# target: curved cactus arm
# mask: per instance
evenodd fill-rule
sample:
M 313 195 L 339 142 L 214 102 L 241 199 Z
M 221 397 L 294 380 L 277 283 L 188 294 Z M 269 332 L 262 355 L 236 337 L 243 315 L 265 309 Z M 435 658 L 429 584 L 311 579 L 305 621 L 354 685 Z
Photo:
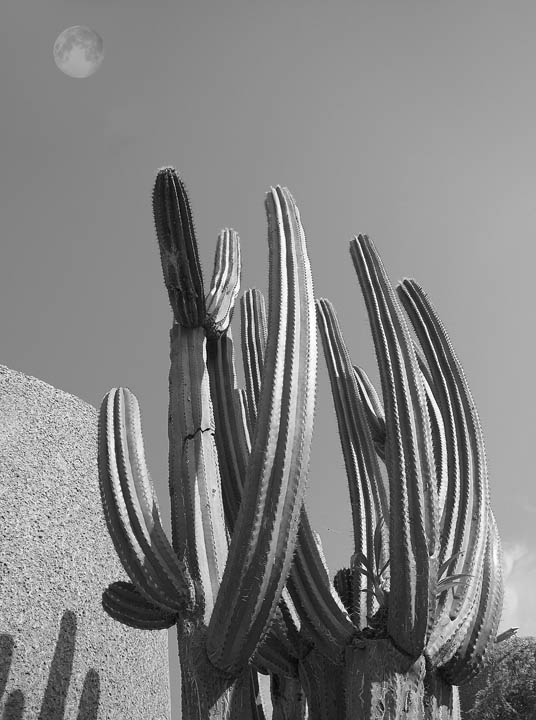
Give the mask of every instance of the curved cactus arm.
M 287 586 L 307 636 L 323 647 L 330 655 L 337 654 L 354 629 L 329 579 L 329 572 L 320 552 L 321 545 L 317 542 L 309 523 L 305 506 L 302 509 L 296 549 L 293 562 L 287 582 Z M 262 370 L 264 363 L 266 339 L 264 301 L 262 294 L 257 290 L 247 290 L 241 301 L 242 319 L 242 346 L 243 360 L 251 418 L 253 425 L 257 420 L 257 403 L 261 392 Z M 298 645 L 294 649 L 298 654 Z
M 353 367 L 361 402 L 365 410 L 367 419 L 378 456 L 385 462 L 385 438 L 386 434 L 385 423 L 385 417 L 383 406 L 371 381 L 364 369 L 355 365 Z
M 476 612 L 463 640 L 452 659 L 443 664 L 439 656 L 432 659 L 443 675 L 452 685 L 461 685 L 472 679 L 480 670 L 484 662 L 487 651 L 494 645 L 501 616 L 503 599 L 502 554 L 500 539 L 495 519 L 490 509 L 489 514 L 488 535 L 484 560 L 482 584 Z
M 355 549 L 353 558 L 372 555 L 374 530 L 376 518 L 389 516 L 387 493 L 381 474 L 367 416 L 361 402 L 354 372 L 333 306 L 328 300 L 321 299 L 316 302 L 318 324 L 328 371 L 336 413 L 340 440 L 346 467 L 352 513 Z M 354 613 L 351 620 L 359 630 L 367 626 L 367 616 L 371 616 L 376 610 L 373 589 L 373 579 L 360 572 L 359 566 L 353 569 L 353 583 Z M 384 525 L 384 546 L 388 547 L 389 539 L 386 525 Z
M 211 380 L 211 394 L 214 408 L 216 429 L 216 442 L 220 464 L 224 505 L 229 529 L 232 536 L 240 506 L 247 464 L 251 448 L 250 437 L 250 425 L 255 426 L 257 414 L 257 402 L 260 395 L 266 340 L 264 300 L 260 291 L 248 290 L 242 298 L 242 344 L 245 374 L 249 379 L 249 404 L 247 391 L 237 388 L 232 335 L 230 326 L 217 340 L 208 340 L 207 345 L 207 363 Z M 274 618 L 267 638 L 255 656 L 255 666 L 286 674 L 289 669 L 289 662 L 296 663 L 299 652 L 299 634 L 292 619 L 296 612 L 286 588 L 274 613 Z
M 204 324 L 207 334 L 207 338 L 217 337 L 228 329 L 232 318 L 235 300 L 240 289 L 241 260 L 239 236 L 234 230 L 226 228 L 220 232 L 217 245 L 213 275 L 210 290 L 206 298 L 206 316 Z
M 412 656 L 420 654 L 424 647 L 429 629 L 429 612 L 434 601 L 434 568 L 430 558 L 435 555 L 438 538 L 437 492 L 430 423 L 422 382 L 407 324 L 377 251 L 368 237 L 361 235 L 350 242 L 350 251 L 363 293 L 368 313 L 379 365 L 386 419 L 386 464 L 390 486 L 390 537 L 398 540 L 390 544 L 391 586 L 389 601 L 388 632 L 399 647 Z
M 459 555 L 453 572 L 465 575 L 458 587 L 449 610 L 450 619 L 458 619 L 458 627 L 461 633 L 479 590 L 487 535 L 489 497 L 486 461 L 482 431 L 477 411 L 462 368 L 455 354 L 448 336 L 425 292 L 414 280 L 405 279 L 399 287 L 399 294 L 417 332 L 421 334 L 423 350 L 429 355 L 429 366 L 439 363 L 450 393 L 454 427 L 457 436 L 460 440 L 461 470 L 460 477 L 460 505 L 453 543 L 454 554 L 464 551 Z M 423 325 L 428 330 L 427 336 L 422 331 Z M 432 636 L 431 643 L 439 640 Z M 432 348 L 435 354 L 432 361 Z
M 157 605 L 148 601 L 137 589 L 132 583 L 117 581 L 108 586 L 102 596 L 102 604 L 105 611 L 114 619 L 133 628 L 150 630 L 157 629 L 166 629 L 176 624 L 178 617 L 177 613 L 167 612 Z
M 206 313 L 205 297 L 194 226 L 189 200 L 184 183 L 173 167 L 165 167 L 158 170 L 153 192 L 153 211 L 164 279 L 170 302 L 176 322 L 186 327 L 198 327 L 205 321 Z
M 146 467 L 138 403 L 134 395 L 127 388 L 111 389 L 101 404 L 98 433 L 98 457 L 99 481 L 103 510 L 110 535 L 125 570 L 138 589 L 147 599 L 168 611 L 175 613 L 182 608 L 192 609 L 195 597 L 193 584 L 186 565 L 177 558 L 162 528 L 155 494 Z
M 299 212 L 289 191 L 278 187 L 267 193 L 266 204 L 269 228 L 270 264 L 269 279 L 270 299 L 267 346 L 258 416 L 249 459 L 242 501 L 229 552 L 229 558 L 208 629 L 207 650 L 209 659 L 222 670 L 235 671 L 246 664 L 266 632 L 286 581 L 293 555 L 308 469 L 313 427 L 317 357 L 312 278 Z
M 256 420 L 256 412 L 260 397 L 265 348 L 267 340 L 267 331 L 265 303 L 262 293 L 256 289 L 248 289 L 241 298 L 241 329 L 242 353 L 247 395 L 250 412 L 250 427 L 254 428 Z
M 455 553 L 462 549 L 459 540 L 460 531 L 468 521 L 468 502 L 460 508 L 460 500 L 462 485 L 462 465 L 467 466 L 467 448 L 468 442 L 464 440 L 465 430 L 459 420 L 461 403 L 457 389 L 449 377 L 448 364 L 442 358 L 443 354 L 439 340 L 433 341 L 431 324 L 427 321 L 424 313 L 417 304 L 419 298 L 408 282 L 404 281 L 398 285 L 397 290 L 399 296 L 418 338 L 424 357 L 418 354 L 421 372 L 426 379 L 439 406 L 445 438 L 446 453 L 443 468 L 447 475 L 447 486 L 443 506 L 440 502 L 441 515 L 440 522 L 440 542 L 439 563 L 441 564 Z

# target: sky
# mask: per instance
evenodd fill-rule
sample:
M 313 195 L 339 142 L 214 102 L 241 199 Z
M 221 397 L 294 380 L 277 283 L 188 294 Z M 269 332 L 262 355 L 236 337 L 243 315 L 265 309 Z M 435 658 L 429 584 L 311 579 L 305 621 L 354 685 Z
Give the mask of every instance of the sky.
M 353 361 L 379 381 L 365 307 L 349 253 L 349 239 L 364 232 L 373 237 L 392 281 L 412 276 L 428 291 L 464 368 L 482 422 L 488 459 L 491 499 L 505 551 L 506 595 L 501 629 L 519 625 L 521 635 L 536 634 L 536 620 L 530 606 L 536 593 L 536 493 L 531 456 L 535 433 L 533 278 L 536 213 L 536 97 L 534 90 L 536 4 L 532 2 L 387 0 L 383 2 L 296 0 L 182 0 L 4 0 L 0 14 L 0 218 L 0 295 L 1 363 L 41 379 L 98 407 L 105 392 L 116 385 L 130 386 L 140 401 L 148 462 L 165 521 L 169 522 L 167 439 L 168 333 L 172 318 L 163 282 L 151 211 L 151 192 L 158 167 L 174 165 L 183 177 L 190 193 L 206 287 L 210 281 L 217 235 L 222 227 L 232 227 L 241 235 L 242 291 L 253 286 L 268 294 L 268 253 L 264 195 L 273 184 L 288 186 L 301 210 L 312 268 L 315 296 L 332 300 Z M 348 564 L 353 549 L 347 484 L 324 357 L 319 343 L 318 390 L 307 504 L 313 526 L 320 534 L 331 571 Z M 103 38 L 104 60 L 94 75 L 80 80 L 66 76 L 55 65 L 51 48 L 60 31 L 72 25 L 89 25 Z M 176 640 L 170 633 L 171 674 L 177 677 Z M 239 335 L 239 313 L 232 324 Z

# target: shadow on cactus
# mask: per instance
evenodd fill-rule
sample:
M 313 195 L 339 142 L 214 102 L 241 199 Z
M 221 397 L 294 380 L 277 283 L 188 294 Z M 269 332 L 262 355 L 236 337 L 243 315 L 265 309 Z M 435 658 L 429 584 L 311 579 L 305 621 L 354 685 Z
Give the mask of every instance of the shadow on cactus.
M 146 467 L 138 403 L 129 389 L 113 389 L 103 400 L 99 423 L 99 472 L 103 509 L 110 534 L 131 583 L 115 582 L 103 592 L 103 606 L 112 617 L 128 625 L 146 629 L 178 626 L 184 718 L 264 718 L 266 710 L 259 693 L 258 672 L 270 674 L 273 718 L 333 720 L 341 718 L 459 718 L 457 687 L 477 673 L 496 634 L 502 603 L 501 547 L 490 504 L 481 426 L 464 375 L 446 333 L 425 293 L 413 280 L 404 280 L 394 292 L 373 243 L 365 235 L 354 239 L 349 246 L 367 308 L 380 371 L 383 403 L 364 371 L 350 361 L 334 309 L 327 299 L 314 300 L 303 228 L 295 202 L 287 189 L 272 188 L 266 197 L 269 251 L 269 315 L 260 291 L 248 289 L 241 298 L 241 344 L 246 388 L 237 388 L 231 321 L 240 281 L 239 237 L 231 229 L 220 233 L 210 291 L 205 295 L 189 201 L 183 183 L 171 167 L 158 172 L 152 201 L 164 277 L 172 309 L 169 421 L 169 454 L 172 542 L 163 531 L 154 490 Z M 329 373 L 349 487 L 355 546 L 350 568 L 341 569 L 331 583 L 319 536 L 312 530 L 303 501 L 308 471 L 315 400 L 317 323 Z

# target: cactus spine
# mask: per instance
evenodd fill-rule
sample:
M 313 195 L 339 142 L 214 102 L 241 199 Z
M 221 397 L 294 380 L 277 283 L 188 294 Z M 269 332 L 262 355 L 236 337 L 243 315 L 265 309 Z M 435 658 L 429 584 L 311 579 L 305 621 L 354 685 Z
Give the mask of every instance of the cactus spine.
M 465 378 L 446 333 L 424 291 L 413 280 L 404 280 L 394 291 L 373 243 L 364 235 L 351 241 L 350 251 L 365 301 L 379 364 L 383 404 L 364 370 L 350 361 L 334 309 L 328 300 L 313 301 L 311 274 L 299 212 L 289 191 L 278 186 L 267 194 L 270 293 L 268 322 L 262 294 L 250 289 L 241 297 L 242 351 L 246 388 L 237 388 L 231 320 L 241 278 L 239 237 L 231 229 L 220 233 L 210 291 L 205 297 L 190 206 L 184 185 L 172 168 L 163 168 L 157 175 L 152 202 L 164 277 L 174 317 L 171 338 L 169 452 L 172 540 L 166 539 L 145 461 L 139 410 L 135 396 L 127 389 L 113 389 L 103 400 L 99 425 L 99 471 L 102 501 L 109 532 L 131 583 L 115 582 L 103 592 L 103 607 L 115 619 L 138 628 L 178 627 L 184 720 L 265 718 L 256 672 L 270 673 L 274 719 L 345 720 L 352 718 L 458 718 L 457 687 L 479 671 L 488 647 L 494 642 L 502 605 L 501 547 L 490 504 L 481 427 Z M 319 536 L 312 530 L 303 501 L 312 435 L 316 376 L 316 322 L 319 329 L 330 379 L 349 487 L 355 545 L 349 568 L 342 568 L 331 583 Z M 409 320 L 419 341 L 409 334 Z

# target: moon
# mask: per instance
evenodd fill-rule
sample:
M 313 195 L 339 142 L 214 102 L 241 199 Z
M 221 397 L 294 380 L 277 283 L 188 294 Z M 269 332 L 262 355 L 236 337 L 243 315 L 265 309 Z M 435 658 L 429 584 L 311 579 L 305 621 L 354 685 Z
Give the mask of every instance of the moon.
M 58 68 L 68 76 L 76 78 L 86 78 L 93 74 L 101 65 L 103 58 L 103 40 L 93 29 L 78 25 L 67 28 L 59 34 L 54 44 L 53 52 L 55 62 Z

